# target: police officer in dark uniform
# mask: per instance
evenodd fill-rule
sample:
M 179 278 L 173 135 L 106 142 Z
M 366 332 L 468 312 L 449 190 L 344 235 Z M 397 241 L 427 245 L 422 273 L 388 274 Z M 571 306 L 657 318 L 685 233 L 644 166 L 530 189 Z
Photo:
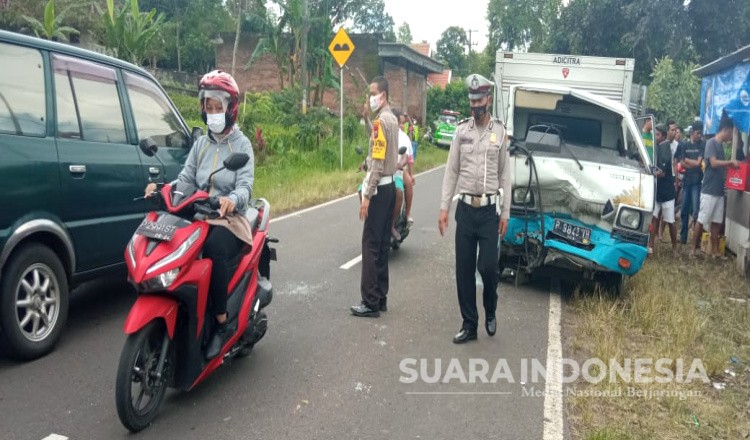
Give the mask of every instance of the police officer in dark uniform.
M 454 343 L 460 344 L 477 338 L 478 316 L 476 301 L 475 272 L 477 268 L 483 280 L 483 301 L 485 312 L 485 328 L 490 336 L 495 335 L 496 329 L 498 243 L 507 230 L 510 206 L 511 170 L 505 129 L 501 121 L 492 117 L 489 112 L 490 96 L 494 84 L 479 74 L 471 74 L 466 81 L 472 116 L 459 123 L 452 142 L 443 182 L 440 214 L 438 224 L 442 236 L 448 227 L 448 214 L 454 193 L 459 195 L 455 216 L 456 224 L 455 244 L 456 248 L 456 278 L 459 304 L 463 320 L 462 329 L 453 338 Z M 480 253 L 477 259 L 477 245 Z

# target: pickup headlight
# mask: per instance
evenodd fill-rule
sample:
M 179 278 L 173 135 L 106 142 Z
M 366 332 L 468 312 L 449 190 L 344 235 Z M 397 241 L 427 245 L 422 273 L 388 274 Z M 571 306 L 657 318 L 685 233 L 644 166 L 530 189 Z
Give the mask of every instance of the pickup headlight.
M 628 208 L 622 208 L 619 213 L 616 223 L 620 227 L 631 230 L 640 230 L 642 225 L 643 217 L 643 213 L 637 210 Z
M 519 188 L 515 188 L 512 193 L 512 201 L 514 205 L 519 205 L 534 206 L 534 192 L 530 188 L 527 192 L 527 188 L 523 187 Z

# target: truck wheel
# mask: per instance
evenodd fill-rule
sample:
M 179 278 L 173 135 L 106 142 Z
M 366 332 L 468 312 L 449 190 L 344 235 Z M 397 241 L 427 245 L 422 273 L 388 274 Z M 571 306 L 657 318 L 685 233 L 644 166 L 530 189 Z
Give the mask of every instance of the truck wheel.
M 9 355 L 17 360 L 29 360 L 41 357 L 52 350 L 60 337 L 67 318 L 69 293 L 65 271 L 59 257 L 49 248 L 37 242 L 20 247 L 13 255 L 3 274 L 0 286 L 0 325 L 3 341 Z

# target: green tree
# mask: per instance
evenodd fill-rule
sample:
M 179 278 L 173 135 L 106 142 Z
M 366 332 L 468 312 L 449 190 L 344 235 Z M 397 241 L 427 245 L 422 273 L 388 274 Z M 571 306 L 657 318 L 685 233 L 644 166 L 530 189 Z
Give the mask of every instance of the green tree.
M 487 18 L 489 22 L 490 33 L 489 37 L 492 47 L 505 50 L 523 50 L 530 47 L 532 43 L 541 48 L 550 32 L 552 24 L 557 18 L 562 2 L 561 0 L 490 0 L 487 9 Z
M 52 40 L 60 40 L 67 41 L 70 34 L 79 35 L 80 33 L 77 29 L 63 25 L 66 14 L 71 8 L 66 8 L 59 14 L 55 15 L 55 4 L 54 0 L 49 0 L 46 4 L 44 11 L 44 17 L 42 22 L 32 17 L 25 15 L 23 17 L 37 37 Z
M 465 30 L 457 26 L 451 26 L 444 31 L 441 36 L 436 45 L 436 57 L 446 63 L 453 71 L 456 76 L 465 76 L 468 63 L 465 51 L 468 45 L 468 41 Z
M 385 6 L 383 0 L 330 0 L 330 2 L 338 5 L 331 9 L 338 12 L 331 15 L 332 20 L 331 25 L 336 26 L 342 24 L 350 19 L 352 24 L 351 30 L 354 32 L 381 34 L 386 41 L 396 42 L 396 37 L 393 18 L 385 10 Z
M 451 110 L 461 112 L 461 118 L 470 116 L 470 111 L 466 88 L 462 81 L 455 81 L 450 83 L 443 89 L 437 87 L 433 87 L 428 90 L 427 103 L 427 121 L 431 124 L 435 121 L 443 110 Z
M 678 64 L 668 57 L 664 57 L 657 62 L 651 75 L 652 79 L 647 96 L 647 106 L 656 110 L 661 119 L 673 119 L 681 126 L 686 126 L 691 123 L 700 106 L 700 94 L 701 86 L 700 79 L 691 73 L 696 68 L 696 64 L 690 63 Z
M 403 44 L 407 44 L 407 45 L 411 43 L 413 39 L 409 24 L 405 22 L 398 28 L 397 35 L 397 41 Z
M 120 11 L 116 11 L 113 0 L 107 0 L 107 10 L 101 15 L 104 23 L 104 31 L 102 38 L 104 45 L 113 52 L 116 57 L 126 60 L 135 64 L 140 65 L 151 55 L 159 42 L 160 29 L 164 20 L 164 14 L 158 14 L 155 8 L 148 12 L 140 12 L 138 0 L 130 0 L 130 5 L 124 5 Z
M 728 54 L 750 43 L 750 3 L 746 0 L 691 0 L 688 5 L 688 14 L 690 18 L 690 34 L 692 42 L 702 64 L 706 64 L 720 57 Z

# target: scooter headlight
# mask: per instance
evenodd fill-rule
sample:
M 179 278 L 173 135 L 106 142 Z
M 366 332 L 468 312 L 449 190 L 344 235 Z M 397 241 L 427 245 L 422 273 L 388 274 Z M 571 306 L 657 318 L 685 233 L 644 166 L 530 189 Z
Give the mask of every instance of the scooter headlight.
M 641 229 L 643 214 L 639 211 L 632 209 L 626 208 L 622 208 L 617 219 L 617 225 L 630 230 L 639 230 Z
M 145 281 L 142 284 L 142 289 L 147 292 L 153 291 L 164 290 L 170 287 L 177 277 L 180 271 L 180 268 L 176 268 L 165 272 Z
M 168 265 L 172 263 L 185 255 L 191 247 L 198 239 L 200 237 L 201 229 L 196 229 L 176 250 L 155 264 L 147 270 L 146 274 L 151 274 L 158 271 Z
M 130 259 L 131 265 L 133 267 L 137 266 L 136 265 L 134 246 L 134 244 L 136 236 L 134 235 L 129 242 L 127 248 L 128 255 Z

